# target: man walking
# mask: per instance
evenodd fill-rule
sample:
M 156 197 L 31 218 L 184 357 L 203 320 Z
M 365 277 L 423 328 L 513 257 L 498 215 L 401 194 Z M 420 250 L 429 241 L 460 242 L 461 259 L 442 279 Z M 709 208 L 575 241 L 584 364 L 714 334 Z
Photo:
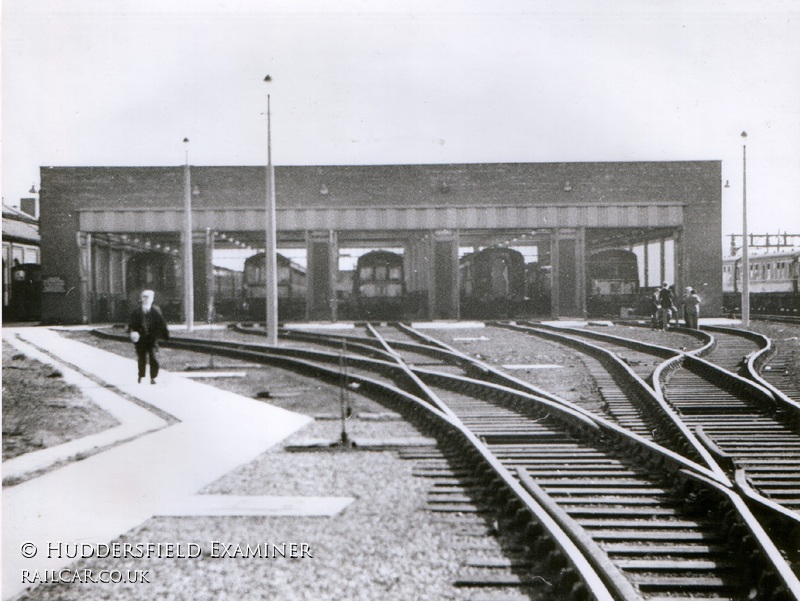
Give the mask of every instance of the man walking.
M 145 377 L 146 367 L 149 361 L 150 369 L 151 384 L 156 384 L 156 380 L 160 367 L 158 359 L 158 343 L 160 339 L 167 340 L 169 336 L 168 327 L 159 307 L 153 304 L 155 293 L 151 290 L 145 290 L 141 293 L 140 306 L 131 313 L 128 328 L 130 339 L 134 343 L 137 355 L 138 365 L 138 383 Z

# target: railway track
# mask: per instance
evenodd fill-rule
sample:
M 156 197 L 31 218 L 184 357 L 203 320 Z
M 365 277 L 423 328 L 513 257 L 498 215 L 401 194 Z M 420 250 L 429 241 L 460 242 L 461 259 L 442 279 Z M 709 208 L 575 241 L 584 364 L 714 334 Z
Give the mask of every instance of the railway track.
M 800 391 L 790 373 L 790 364 L 791 358 L 790 353 L 784 345 L 775 343 L 764 336 L 753 334 L 761 337 L 763 342 L 759 351 L 749 356 L 747 362 L 747 376 L 771 391 L 775 396 L 781 399 L 784 404 L 800 406 Z
M 696 354 L 713 353 L 718 362 L 751 377 L 755 383 L 705 360 L 657 346 L 597 333 L 565 328 L 569 335 L 559 334 L 562 340 L 589 338 L 604 341 L 604 350 L 618 355 L 628 347 L 666 359 L 649 378 L 653 391 L 665 400 L 676 416 L 687 428 L 715 457 L 716 462 L 727 469 L 730 478 L 736 479 L 736 471 L 745 470 L 738 479 L 767 499 L 800 516 L 800 411 L 797 405 L 779 397 L 761 386 L 752 360 L 759 351 L 765 350 L 768 342 L 764 337 L 750 332 L 720 328 L 709 329 L 714 337 L 712 343 L 698 349 Z M 544 335 L 541 330 L 530 328 L 529 332 Z
M 408 419 L 423 420 L 446 444 L 455 445 L 467 477 L 480 484 L 480 496 L 491 498 L 497 522 L 510 532 L 520 533 L 516 554 L 508 560 L 517 572 L 527 575 L 546 574 L 555 598 L 661 599 L 665 598 L 800 599 L 800 584 L 766 532 L 719 473 L 580 409 L 515 388 L 438 369 L 436 364 L 420 365 L 419 345 L 398 341 L 389 342 L 375 330 L 369 331 L 375 341 L 363 346 L 369 356 L 347 358 L 361 392 L 399 405 Z M 339 382 L 336 352 L 189 341 L 176 340 L 169 343 L 184 348 L 267 362 Z M 456 363 L 463 372 L 486 373 L 440 345 L 426 345 L 424 356 L 448 357 L 442 363 Z M 330 343 L 341 346 L 341 338 Z
M 585 354 L 584 361 L 598 384 L 606 417 L 635 433 L 655 441 L 703 465 L 720 465 L 726 467 L 731 479 L 736 479 L 736 470 L 746 470 L 738 480 L 769 500 L 795 513 L 800 503 L 800 456 L 793 443 L 797 436 L 797 413 L 786 403 L 776 406 L 769 393 L 723 370 L 715 370 L 713 365 L 675 350 L 610 335 L 567 328 L 537 328 L 530 325 L 509 327 L 569 345 Z M 422 346 L 404 340 L 394 344 L 410 355 L 409 362 L 419 362 L 419 355 L 434 355 L 439 369 L 445 371 L 459 371 L 536 394 L 540 391 L 487 371 L 488 367 L 468 358 L 420 333 L 405 327 L 402 333 L 428 343 Z M 745 332 L 723 330 L 715 333 L 717 337 L 692 352 L 700 354 L 713 350 L 719 361 L 732 366 L 732 358 L 765 347 L 757 335 Z M 728 434 L 745 429 L 746 445 L 735 444 Z M 647 371 L 636 374 L 630 366 L 634 356 L 640 358 L 639 365 L 647 364 Z M 657 369 L 658 376 L 654 378 L 649 367 L 664 360 Z M 701 398 L 717 399 L 716 403 L 697 403 Z M 369 342 L 376 349 L 386 345 L 373 340 Z M 737 415 L 731 415 L 732 406 L 738 406 Z M 747 362 L 740 359 L 735 364 L 747 366 Z M 641 379 L 642 374 L 648 378 L 647 384 Z M 668 378 L 673 386 L 666 386 Z
M 796 386 L 793 379 L 790 374 L 787 356 L 778 349 L 775 354 L 769 358 L 767 363 L 758 372 L 761 377 L 769 386 L 782 392 L 790 399 L 796 403 L 800 403 L 800 390 Z
M 633 340 L 570 328 L 540 327 L 530 323 L 526 325 L 498 324 L 505 328 L 546 339 L 567 346 L 580 353 L 583 361 L 596 383 L 603 403 L 601 415 L 630 431 L 660 444 L 706 466 L 712 466 L 716 463 L 704 447 L 657 392 L 652 383 L 652 375 L 657 367 L 667 358 L 678 357 L 679 353 L 670 349 L 645 344 Z M 638 366 L 646 366 L 637 373 L 631 365 L 634 356 L 639 357 Z
M 577 437 L 570 424 L 553 417 L 552 407 L 543 415 L 528 404 L 524 408 L 506 393 L 504 404 L 484 400 L 491 385 L 433 372 L 419 372 L 437 398 L 451 410 L 526 487 L 545 506 L 576 536 L 585 537 L 589 549 L 609 559 L 612 565 L 606 569 L 632 586 L 633 593 L 652 597 L 715 595 L 725 598 L 751 594 L 752 589 L 737 591 L 741 566 L 735 562 L 736 552 L 722 544 L 719 535 L 726 528 L 705 508 L 699 512 L 687 499 L 695 499 L 695 493 L 686 494 L 687 481 L 676 487 L 682 468 L 665 468 L 672 458 L 681 463 L 682 459 L 660 448 L 661 469 L 656 470 L 639 456 L 634 460 L 617 446 L 606 441 L 611 438 L 618 444 L 638 444 L 640 453 L 649 448 L 643 441 L 631 443 L 626 432 L 606 424 L 599 425 L 606 435 L 595 438 L 582 429 Z M 708 486 L 716 475 L 694 465 Z M 687 528 L 693 530 L 694 542 L 682 540 Z
M 758 385 L 759 380 L 754 362 L 766 349 L 767 340 L 750 332 L 714 329 L 715 340 L 694 352 L 700 354 L 713 349 L 719 361 L 732 366 L 731 359 L 746 351 L 748 356 L 735 362 L 739 371 L 755 380 L 754 384 L 711 363 L 684 353 L 676 353 L 657 368 L 651 383 L 659 396 L 663 397 L 687 428 L 714 457 L 714 461 L 725 469 L 740 491 L 780 543 L 782 550 L 798 567 L 800 560 L 800 466 L 798 423 L 798 407 L 775 390 L 773 394 Z M 615 346 L 632 346 L 643 351 L 647 345 L 598 333 L 570 330 L 571 335 L 578 338 L 604 339 L 606 352 L 616 351 Z M 665 356 L 664 348 L 651 346 L 652 354 Z
M 529 325 L 508 327 L 569 345 L 585 354 L 585 362 L 596 379 L 607 418 L 633 432 L 650 439 L 703 465 L 725 467 L 730 478 L 746 488 L 748 494 L 780 513 L 787 508 L 791 513 L 780 518 L 787 533 L 797 531 L 796 516 L 800 500 L 800 454 L 796 446 L 798 411 L 786 402 L 776 405 L 769 392 L 709 363 L 674 350 L 606 334 L 567 328 L 539 328 Z M 719 359 L 731 364 L 730 357 L 738 357 L 741 352 L 765 347 L 756 334 L 724 330 L 715 334 L 719 337 L 691 352 L 699 354 L 714 351 Z M 421 348 L 438 355 L 440 363 L 459 363 L 464 373 L 470 374 L 470 359 L 409 328 L 402 328 L 405 334 L 426 341 L 423 347 L 407 342 L 396 343 L 418 355 Z M 663 360 L 653 375 L 649 374 L 647 384 L 630 368 L 631 350 L 640 356 Z M 477 371 L 480 378 L 534 393 L 540 392 L 481 371 L 485 366 Z M 731 434 L 738 432 L 746 443 L 731 439 Z M 382 345 L 374 341 L 375 348 Z
M 763 315 L 760 314 L 756 315 L 751 315 L 751 318 L 770 322 L 789 323 L 789 324 L 800 325 L 800 316 L 795 315 L 791 316 L 787 315 Z
M 747 365 L 748 359 L 751 355 L 767 348 L 770 340 L 759 334 L 745 330 L 730 328 L 707 326 L 703 330 L 713 335 L 715 344 L 702 356 L 709 361 L 733 373 L 748 377 Z
M 457 400 L 448 395 L 448 403 L 465 424 L 480 438 L 509 471 L 516 473 L 527 489 L 574 533 L 588 536 L 587 545 L 606 555 L 613 566 L 630 585 L 634 594 L 692 597 L 701 594 L 746 598 L 751 586 L 740 579 L 742 564 L 736 561 L 737 551 L 719 535 L 727 529 L 718 516 L 713 517 L 686 502 L 685 491 L 675 485 L 675 473 L 657 472 L 617 450 L 607 448 L 602 442 L 573 434 L 568 426 L 549 416 L 531 420 L 515 410 L 497 407 L 467 394 Z

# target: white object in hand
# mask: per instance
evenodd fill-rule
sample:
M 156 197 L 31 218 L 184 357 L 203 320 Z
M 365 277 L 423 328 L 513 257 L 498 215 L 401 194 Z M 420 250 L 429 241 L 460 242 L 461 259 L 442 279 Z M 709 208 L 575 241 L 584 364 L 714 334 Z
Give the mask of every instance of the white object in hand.
M 134 331 L 133 330 L 130 334 L 130 338 L 133 343 L 137 343 L 139 340 L 140 336 L 138 332 Z

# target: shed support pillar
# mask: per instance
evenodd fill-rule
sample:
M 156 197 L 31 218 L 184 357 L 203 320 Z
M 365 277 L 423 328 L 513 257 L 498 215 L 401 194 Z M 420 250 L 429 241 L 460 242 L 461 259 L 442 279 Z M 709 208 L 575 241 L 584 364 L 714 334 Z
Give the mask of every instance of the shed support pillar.
M 208 321 L 208 296 L 213 285 L 213 273 L 211 277 L 211 288 L 209 288 L 208 270 L 211 263 L 211 250 L 205 232 L 196 231 L 192 233 L 191 251 L 190 255 L 191 263 L 190 274 L 192 278 L 191 283 L 187 280 L 185 284 L 190 292 L 192 324 L 193 330 L 195 320 Z
M 560 308 L 560 238 L 558 229 L 553 229 L 550 236 L 551 277 L 551 314 L 554 319 L 560 316 L 559 306 Z
M 206 320 L 210 325 L 215 319 L 215 297 L 216 295 L 213 260 L 214 242 L 214 235 L 210 228 L 206 228 L 205 237 L 205 257 L 206 291 L 206 307 L 205 316 Z
M 407 310 L 418 318 L 429 318 L 428 285 L 428 260 L 430 248 L 430 242 L 427 235 L 406 242 L 404 248 L 404 273 L 406 288 Z
M 456 319 L 460 318 L 459 293 L 458 232 L 453 230 L 440 230 L 434 232 L 430 239 L 431 245 L 429 255 L 432 260 L 428 260 L 429 302 L 429 315 L 431 319 Z
M 307 258 L 307 290 L 306 317 L 310 320 L 323 320 L 338 321 L 338 310 L 336 294 L 336 280 L 338 272 L 338 237 L 335 231 L 323 231 L 307 232 L 306 236 Z
M 586 258 L 585 227 L 579 227 L 576 232 L 575 254 L 576 304 L 578 311 L 583 318 L 587 318 L 587 295 L 586 272 Z
M 80 299 L 81 319 L 81 323 L 86 324 L 91 322 L 92 290 L 93 290 L 92 277 L 92 233 L 87 233 L 77 232 L 77 239 L 80 257 L 79 262 L 79 268 L 81 292 Z
M 581 284 L 585 279 L 584 268 L 584 244 L 585 231 L 580 230 L 555 228 L 551 234 L 552 295 L 553 317 L 582 315 L 586 307 L 585 294 L 585 286 Z
M 681 299 L 684 287 L 690 285 L 687 281 L 687 263 L 685 255 L 685 244 L 683 232 L 683 227 L 675 228 L 673 236 L 674 243 L 673 246 L 673 252 L 675 287 L 676 294 Z

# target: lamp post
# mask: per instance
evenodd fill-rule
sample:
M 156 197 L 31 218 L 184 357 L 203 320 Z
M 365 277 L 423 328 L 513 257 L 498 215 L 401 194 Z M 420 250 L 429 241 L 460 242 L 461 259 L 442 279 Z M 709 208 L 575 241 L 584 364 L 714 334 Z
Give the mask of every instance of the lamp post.
M 192 214 L 191 199 L 191 178 L 187 149 L 184 170 L 184 210 L 185 216 L 183 242 L 183 248 L 184 294 L 184 315 L 186 320 L 188 332 L 192 332 L 194 328 L 194 299 L 193 276 Z M 190 139 L 184 138 L 183 142 L 188 145 Z
M 267 142 L 268 158 L 266 172 L 266 213 L 265 270 L 266 328 L 267 344 L 272 345 L 277 345 L 278 336 L 277 331 L 277 279 L 276 250 L 276 208 L 274 166 L 272 162 L 271 141 L 271 118 L 270 95 L 267 94 Z M 273 79 L 268 74 L 263 80 L 268 83 Z
M 749 270 L 748 236 L 747 219 L 746 182 L 746 142 L 747 134 L 744 130 L 741 134 L 743 141 L 743 229 L 742 252 L 742 297 L 741 301 L 742 319 L 742 327 L 749 327 L 750 315 L 749 282 L 750 277 Z

